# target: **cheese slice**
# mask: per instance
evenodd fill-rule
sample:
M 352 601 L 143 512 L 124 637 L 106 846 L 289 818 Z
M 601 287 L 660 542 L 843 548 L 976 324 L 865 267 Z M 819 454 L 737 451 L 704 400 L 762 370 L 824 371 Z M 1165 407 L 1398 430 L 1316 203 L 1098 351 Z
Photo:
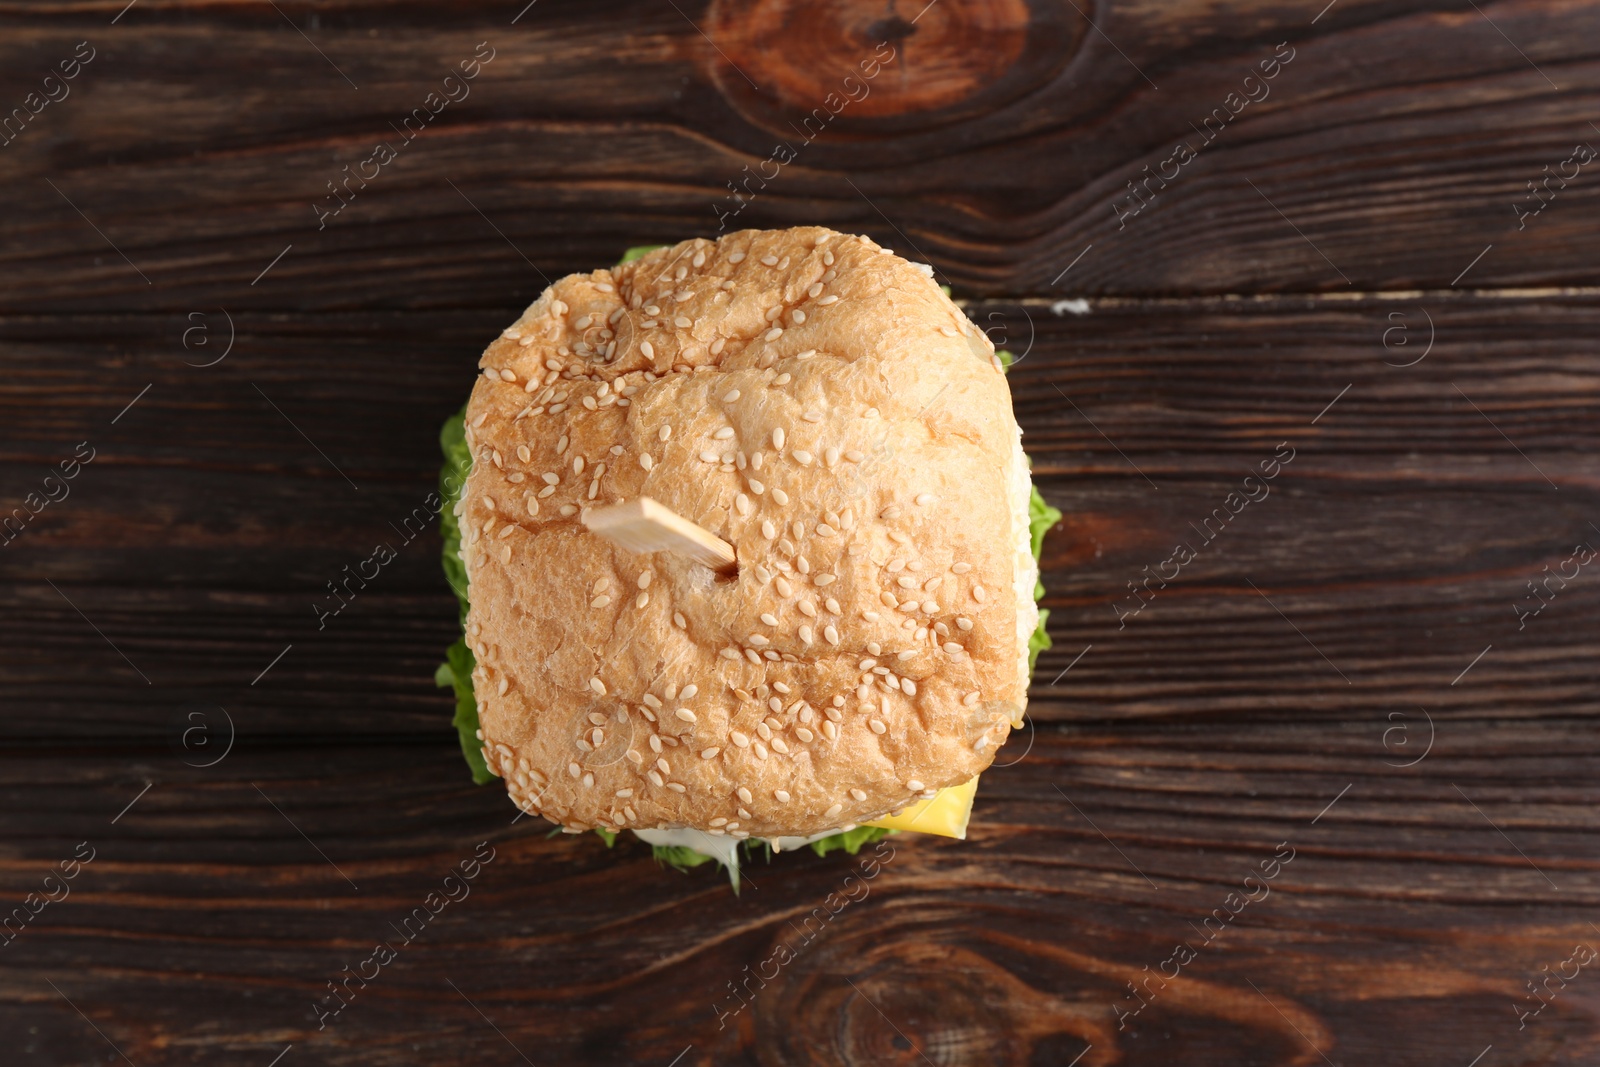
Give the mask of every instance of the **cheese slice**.
M 875 827 L 924 833 L 964 840 L 979 778 L 975 777 L 966 783 L 940 790 L 935 796 L 912 805 L 891 816 L 866 824 Z

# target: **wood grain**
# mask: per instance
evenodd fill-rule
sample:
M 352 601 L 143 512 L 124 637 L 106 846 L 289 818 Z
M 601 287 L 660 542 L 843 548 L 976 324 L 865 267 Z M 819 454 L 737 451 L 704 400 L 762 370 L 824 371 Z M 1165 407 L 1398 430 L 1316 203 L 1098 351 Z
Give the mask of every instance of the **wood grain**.
M 1022 356 L 1011 377 L 1038 484 L 1067 517 L 1046 542 L 1045 575 L 1055 648 L 1039 660 L 1033 710 L 1042 718 L 1373 712 L 1413 708 L 1572 715 L 1595 712 L 1598 584 L 1579 577 L 1521 630 L 1516 606 L 1533 603 L 1527 585 L 1596 534 L 1600 303 L 1588 293 L 1310 300 L 1303 298 L 1098 301 L 1082 316 L 1034 304 L 974 304 L 971 315 Z M 0 322 L 14 384 L 0 399 L 12 437 L 1 487 L 14 507 L 83 438 L 101 450 L 63 502 L 49 507 L 0 553 L 0 643 L 36 652 L 0 667 L 5 683 L 48 714 L 0 719 L 6 736 L 173 736 L 192 702 L 242 708 L 248 734 L 301 736 L 402 731 L 434 736 L 448 727 L 430 673 L 456 624 L 432 526 L 410 543 L 402 538 L 438 474 L 434 431 L 466 392 L 476 351 L 510 313 L 239 317 L 236 351 L 211 369 L 183 365 L 215 357 L 181 347 L 182 317 Z M 1264 500 L 1249 506 L 1207 545 L 1199 527 L 1284 440 L 1297 451 Z M 315 606 L 334 603 L 325 588 L 384 542 L 399 556 L 349 608 L 320 628 Z M 1135 617 L 1130 589 L 1169 558 L 1180 540 L 1202 552 Z M 109 420 L 148 383 L 152 389 L 114 427 Z M 1449 684 L 1487 644 L 1495 646 L 1458 686 Z M 131 359 L 107 337 L 143 338 Z M 296 646 L 258 685 L 249 683 L 290 644 Z
M 1409 770 L 1387 768 L 1379 724 L 1192 724 L 1154 732 L 1132 725 L 1040 730 L 1026 759 L 985 775 L 969 842 L 892 837 L 870 879 L 850 857 L 781 856 L 735 898 L 716 871 L 657 871 L 643 846 L 621 842 L 609 853 L 593 836 L 545 838 L 493 791 L 464 784 L 451 746 L 374 744 L 320 749 L 243 748 L 209 771 L 189 770 L 164 753 L 39 750 L 0 757 L 1 892 L 18 902 L 83 840 L 96 851 L 64 900 L 48 906 L 8 945 L 0 985 L 0 1029 L 25 1037 L 25 1063 L 105 1063 L 108 1038 L 136 1064 L 266 1063 L 291 1042 L 296 1061 L 368 1065 L 519 1062 L 508 1040 L 534 1063 L 667 1063 L 686 1048 L 688 1064 L 1065 1063 L 1092 1044 L 1082 1063 L 1319 1063 L 1308 1040 L 1338 1063 L 1465 1064 L 1491 1042 L 1500 1064 L 1583 1064 L 1593 1059 L 1597 994 L 1580 979 L 1520 1033 L 1514 1008 L 1526 979 L 1596 936 L 1587 923 L 1600 903 L 1600 861 L 1591 847 L 1595 749 L 1555 722 L 1510 724 L 1475 718 L 1443 727 L 1431 754 Z M 495 852 L 462 901 L 450 904 L 319 1032 L 311 1003 L 346 966 L 353 967 L 485 840 Z M 1293 851 L 1266 894 L 1204 943 L 1195 928 L 1274 853 Z M 1127 988 L 1187 940 L 1199 955 L 1140 1012 Z M 769 959 L 781 942 L 797 953 L 741 1012 L 727 986 Z M 808 917 L 832 892 L 857 898 L 824 923 Z
M 483 306 L 508 292 L 529 300 L 548 278 L 606 261 L 624 246 L 748 227 L 817 223 L 863 232 L 937 265 L 941 278 L 971 292 L 1144 294 L 1433 288 L 1467 287 L 1592 283 L 1597 220 L 1594 168 L 1580 169 L 1539 215 L 1520 221 L 1515 205 L 1595 133 L 1600 4 L 1527 0 L 1480 6 L 1345 0 L 1325 15 L 1268 3 L 1108 5 L 1091 30 L 1072 6 L 1017 1 L 936 5 L 914 25 L 909 4 L 765 3 L 746 20 L 699 4 L 539 3 L 514 25 L 502 4 L 455 4 L 447 21 L 427 5 L 320 4 L 310 9 L 183 3 L 138 6 L 112 27 L 113 4 L 7 7 L 0 45 L 7 108 L 85 37 L 100 51 L 66 99 L 46 107 L 0 156 L 11 209 L 0 221 L 0 311 Z M 314 207 L 382 142 L 483 41 L 495 52 L 460 103 L 449 104 L 324 226 Z M 882 39 L 896 58 L 843 104 L 827 101 Z M 1283 43 L 1294 57 L 1260 90 L 1244 83 Z M 1148 207 L 1124 220 L 1147 169 L 1177 177 L 1147 187 Z M 1183 137 L 1199 155 L 1182 167 L 1163 167 Z M 1267 94 L 1231 115 L 1229 93 Z M 1203 121 L 1218 109 L 1229 120 L 1218 134 Z
M 1529 591 L 1600 531 L 1600 299 L 1595 165 L 1546 180 L 1600 135 L 1600 5 L 1590 1 L 1085 4 L 1021 0 L 758 0 L 291 4 L 18 0 L 0 12 L 0 521 L 86 448 L 68 495 L 0 537 L 0 897 L 14 910 L 81 846 L 95 851 L 64 899 L 0 931 L 0 1043 L 6 1064 L 620 1064 L 1343 1065 L 1575 1067 L 1600 1059 L 1600 986 L 1586 968 L 1535 1016 L 1529 989 L 1600 938 L 1596 794 L 1600 584 L 1590 572 Z M 1020 357 L 1010 376 L 1037 483 L 1066 516 L 1044 545 L 1052 648 L 1038 663 L 1030 725 L 984 777 L 968 842 L 897 836 L 871 879 L 847 856 L 782 855 L 734 897 L 714 870 L 660 871 L 638 842 L 553 837 L 468 780 L 433 671 L 457 624 L 422 505 L 438 474 L 437 428 L 467 394 L 477 353 L 548 281 L 642 243 L 805 222 L 859 232 L 935 267 L 994 340 Z M 314 1005 L 484 842 L 496 856 L 323 1030 Z M 343 180 L 474 55 L 478 75 L 370 180 Z M 329 586 L 384 542 L 398 555 L 349 607 L 318 622 Z M 96 57 L 17 134 L 13 109 L 86 39 Z M 1225 916 L 1282 849 L 1269 896 Z M 1286 448 L 1268 494 L 1229 505 Z M 1178 978 L 1159 978 L 1180 943 L 1196 947 Z

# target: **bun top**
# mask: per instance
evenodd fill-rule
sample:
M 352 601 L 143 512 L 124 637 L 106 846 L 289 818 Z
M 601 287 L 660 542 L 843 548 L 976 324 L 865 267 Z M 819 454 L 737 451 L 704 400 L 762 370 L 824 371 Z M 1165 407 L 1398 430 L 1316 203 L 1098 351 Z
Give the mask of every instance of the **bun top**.
M 871 820 L 982 772 L 1025 705 L 1026 678 L 1019 678 L 1019 600 L 1013 596 L 1016 532 L 1007 490 L 1019 452 L 1007 384 L 990 344 L 920 267 L 861 237 L 810 227 L 687 241 L 612 269 L 561 278 L 485 351 L 465 419 L 474 464 L 459 507 L 471 603 L 467 627 L 486 758 L 519 806 L 573 830 L 688 827 L 738 836 L 809 835 Z M 584 529 L 583 510 L 648 495 L 735 546 L 740 570 L 727 580 L 673 553 L 631 554 Z

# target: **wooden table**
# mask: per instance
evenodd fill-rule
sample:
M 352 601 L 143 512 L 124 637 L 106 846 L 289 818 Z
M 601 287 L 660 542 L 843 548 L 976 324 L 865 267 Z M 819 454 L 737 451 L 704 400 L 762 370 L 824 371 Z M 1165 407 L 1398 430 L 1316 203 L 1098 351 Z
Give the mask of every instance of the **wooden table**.
M 0 417 L 5 511 L 32 502 L 1 550 L 0 888 L 14 918 L 0 956 L 0 1061 L 26 1065 L 875 1064 L 1534 1065 L 1600 1062 L 1600 848 L 1596 827 L 1600 577 L 1574 546 L 1600 546 L 1600 212 L 1599 4 L 1587 2 L 1120 4 L 1034 0 L 403 3 L 16 2 L 0 13 L 0 110 L 12 116 L 0 154 Z M 467 778 L 432 671 L 456 624 L 433 533 L 406 543 L 397 529 L 435 482 L 437 426 L 463 400 L 481 347 L 555 276 L 613 261 L 624 246 L 716 233 L 725 227 L 826 223 L 932 262 L 981 326 L 1022 357 L 1011 377 L 1038 483 L 1068 517 L 1045 543 L 1052 650 L 1038 663 L 1032 721 L 984 780 L 968 842 L 898 836 L 867 882 L 849 857 L 785 856 L 735 898 L 715 871 L 659 871 L 642 844 L 547 836 Z M 326 586 L 387 542 L 399 555 L 357 600 L 318 629 Z M 470 895 L 399 929 L 476 852 Z M 1232 505 L 1261 460 L 1293 454 L 1254 503 Z M 313 1004 L 334 982 L 349 1005 L 319 1028 Z M 814 910 L 848 884 L 871 890 L 821 921 Z

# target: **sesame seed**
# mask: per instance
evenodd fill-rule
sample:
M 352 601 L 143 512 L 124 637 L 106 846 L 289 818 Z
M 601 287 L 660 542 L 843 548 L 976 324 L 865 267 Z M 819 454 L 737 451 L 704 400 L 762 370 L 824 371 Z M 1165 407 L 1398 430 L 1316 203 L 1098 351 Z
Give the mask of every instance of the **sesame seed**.
M 775 580 L 775 585 L 780 595 L 787 597 L 792 594 L 793 588 L 791 584 L 787 579 L 780 575 Z
M 815 531 L 819 536 L 830 537 L 834 536 L 838 533 L 833 527 L 825 523 L 816 525 Z
M 556 448 L 557 454 L 563 454 L 567 448 L 569 443 L 569 439 L 567 435 L 563 434 L 558 440 Z
M 766 332 L 763 337 L 764 341 L 770 342 L 775 340 L 782 336 L 783 330 L 781 327 L 773 327 Z
M 647 774 L 648 779 L 655 785 L 659 787 L 665 785 L 664 780 L 660 773 L 655 769 L 651 769 Z
M 611 601 L 610 596 L 602 595 L 595 598 L 591 601 L 591 608 L 602 608 L 608 606 Z
M 876 719 L 874 719 L 869 722 L 870 729 L 876 734 L 881 735 L 886 734 L 887 728 L 884 723 Z
M 736 508 L 740 515 L 748 515 L 752 508 L 749 498 L 746 494 L 741 493 L 736 496 L 735 504 Z
M 710 450 L 706 450 L 699 453 L 698 458 L 707 463 L 718 463 L 721 457 L 715 452 Z
M 659 735 L 652 735 L 649 739 L 649 744 L 653 752 L 659 754 L 662 750 L 662 743 Z
M 798 635 L 805 644 L 809 645 L 814 643 L 812 627 L 805 625 L 801 625 L 798 630 Z
M 787 505 L 789 498 L 787 494 L 781 489 L 773 488 L 771 495 L 775 503 L 781 506 Z
M 769 754 L 766 746 L 759 741 L 753 743 L 752 750 L 758 759 L 764 760 L 767 759 Z
M 703 250 L 695 252 L 696 253 L 692 260 L 692 266 L 699 269 L 704 263 L 706 258 L 705 253 Z
M 730 731 L 729 738 L 737 747 L 744 748 L 749 746 L 750 741 L 747 735 L 739 731 Z
M 709 345 L 709 350 L 712 355 L 717 355 L 721 353 L 726 343 L 726 338 L 719 337 Z
M 770 267 L 774 266 L 778 263 L 778 259 L 776 256 L 769 254 L 770 255 L 763 256 L 760 261 L 762 264 Z
M 720 650 L 719 655 L 727 659 L 736 660 L 740 658 L 739 650 L 729 647 Z
M 673 616 L 674 625 L 675 625 L 681 629 L 686 629 L 686 621 L 683 615 L 680 613 L 675 612 Z
M 648 359 L 653 359 L 655 355 L 653 345 L 648 341 L 643 341 L 640 346 L 641 354 Z
M 811 410 L 804 413 L 802 417 L 805 421 L 814 423 L 822 421 L 823 416 L 821 413 L 814 410 Z
M 786 742 L 780 737 L 773 737 L 770 742 L 773 750 L 783 754 L 789 754 L 789 748 Z
M 926 506 L 936 501 L 937 497 L 930 493 L 925 492 L 917 495 L 914 502 L 919 506 Z
M 908 695 L 913 696 L 917 693 L 917 688 L 915 682 L 908 678 L 900 678 L 900 688 Z
M 719 440 L 725 440 L 733 437 L 735 434 L 734 428 L 725 426 L 717 430 L 713 435 L 714 439 Z
M 792 376 L 786 372 L 774 379 L 772 384 L 779 386 L 788 384 L 792 380 Z
M 836 628 L 830 624 L 824 628 L 824 638 L 831 644 L 837 646 L 839 643 L 839 636 Z
M 570 517 L 576 514 L 579 509 L 574 505 L 569 504 L 562 506 L 559 510 L 559 514 L 564 517 Z
M 663 758 L 658 758 L 655 764 L 656 768 L 664 774 L 671 774 L 670 764 Z
M 912 779 L 906 781 L 906 788 L 914 792 L 921 792 L 925 787 L 921 780 Z
M 834 614 L 842 614 L 839 602 L 830 596 L 825 602 L 826 609 Z M 820 578 L 827 577 L 832 578 L 831 574 L 818 577 L 818 584 L 823 584 Z
M 745 787 L 739 787 L 736 792 L 739 797 L 744 803 L 749 804 L 753 802 L 753 796 L 750 790 Z
M 737 389 L 731 390 L 722 397 L 723 401 L 730 403 L 737 401 L 741 395 L 741 391 Z
M 987 600 L 987 591 L 980 585 L 975 585 L 972 589 L 972 595 L 975 600 L 981 603 Z
M 746 253 L 741 251 L 732 253 L 728 258 L 730 263 L 736 264 L 743 261 L 746 257 Z
M 600 695 L 606 695 L 607 690 L 603 682 L 597 677 L 592 677 L 589 681 L 589 687 L 596 693 Z
M 811 452 L 804 450 L 796 449 L 790 454 L 794 459 L 803 466 L 807 466 L 812 462 L 814 457 Z
M 819 306 L 829 306 L 841 299 L 836 295 L 831 294 L 821 298 L 818 302 Z
M 779 801 L 785 803 L 789 802 L 792 799 L 790 793 L 785 790 L 779 789 L 774 792 L 775 798 Z
M 815 607 L 810 601 L 801 601 L 797 606 L 799 611 L 803 614 L 809 617 L 815 618 L 817 614 Z
M 751 649 L 746 649 L 744 652 L 745 657 L 752 663 L 757 665 L 761 665 L 761 656 Z

